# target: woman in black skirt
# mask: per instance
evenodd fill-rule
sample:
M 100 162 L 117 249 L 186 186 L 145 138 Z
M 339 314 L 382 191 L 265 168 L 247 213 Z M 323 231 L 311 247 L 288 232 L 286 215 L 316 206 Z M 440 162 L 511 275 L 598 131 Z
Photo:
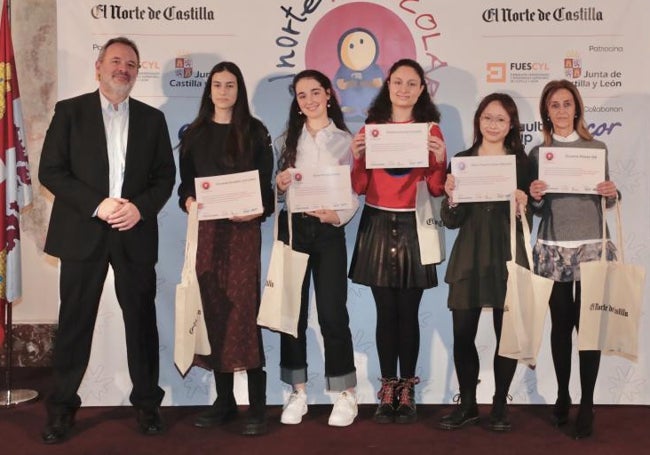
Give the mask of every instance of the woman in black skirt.
M 424 179 L 430 193 L 435 196 L 442 195 L 446 168 L 445 144 L 438 123 L 440 115 L 427 90 L 423 69 L 414 60 L 404 59 L 393 64 L 379 93 L 369 108 L 366 124 L 429 123 L 428 143 L 429 165 L 423 168 L 367 169 L 365 159 L 365 126 L 353 139 L 352 148 L 354 159 L 352 181 L 354 192 L 365 195 L 365 206 L 361 218 L 349 275 L 353 282 L 370 286 L 375 300 L 377 312 L 376 341 L 382 378 L 378 397 L 380 402 L 373 420 L 380 423 L 411 423 L 417 418 L 413 387 L 420 381 L 415 373 L 419 349 L 419 306 L 424 289 L 436 287 L 437 278 L 435 265 L 422 265 L 417 236 L 415 214 L 416 184 Z M 400 372 L 399 379 L 397 375 L 398 363 Z

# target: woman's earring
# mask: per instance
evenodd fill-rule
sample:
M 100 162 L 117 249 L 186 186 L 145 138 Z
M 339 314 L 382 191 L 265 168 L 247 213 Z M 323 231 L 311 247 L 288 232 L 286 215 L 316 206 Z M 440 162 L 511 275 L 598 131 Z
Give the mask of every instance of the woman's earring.
M 327 106 L 328 109 L 329 107 L 330 109 L 331 105 L 328 101 Z
M 303 115 L 303 113 L 299 108 L 298 111 L 298 115 Z

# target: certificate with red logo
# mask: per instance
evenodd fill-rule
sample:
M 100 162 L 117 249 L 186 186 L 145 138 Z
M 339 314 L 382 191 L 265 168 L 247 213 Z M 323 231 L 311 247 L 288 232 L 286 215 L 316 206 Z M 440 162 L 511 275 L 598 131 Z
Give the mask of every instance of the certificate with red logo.
M 365 156 L 366 168 L 408 168 L 429 167 L 429 160 L 428 141 L 429 127 L 428 123 L 399 123 L 397 124 L 366 124 L 365 129 Z
M 606 153 L 604 149 L 557 147 L 540 147 L 539 152 L 539 179 L 547 184 L 546 193 L 570 193 L 597 194 L 596 186 L 605 180 L 605 163 Z
M 198 220 L 204 220 L 223 219 L 254 214 L 261 214 L 263 210 L 260 188 L 259 172 L 255 170 L 245 172 L 216 176 L 195 178 L 196 199 L 198 204 Z
M 292 176 L 292 181 L 287 190 L 286 200 L 290 211 L 296 213 L 324 209 L 337 210 L 352 209 L 353 205 L 350 172 L 349 166 L 344 165 L 317 168 L 290 169 Z
M 499 155 L 497 156 L 482 156 L 452 157 L 451 162 L 451 172 L 455 179 L 455 187 L 453 191 L 453 203 L 500 201 L 510 200 L 512 193 L 517 189 L 516 168 L 516 160 L 514 155 Z

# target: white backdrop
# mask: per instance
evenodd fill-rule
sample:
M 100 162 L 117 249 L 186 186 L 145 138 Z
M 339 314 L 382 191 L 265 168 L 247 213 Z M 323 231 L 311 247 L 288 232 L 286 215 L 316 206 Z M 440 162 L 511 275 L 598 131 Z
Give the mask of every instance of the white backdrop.
M 444 116 L 441 123 L 450 156 L 471 144 L 473 112 L 480 98 L 495 90 L 510 93 L 518 103 L 527 150 L 541 140 L 537 103 L 543 85 L 551 79 L 567 78 L 577 83 L 584 98 L 590 130 L 609 146 L 611 177 L 622 191 L 627 260 L 649 266 L 648 160 L 650 92 L 641 79 L 647 74 L 648 12 L 645 0 L 593 1 L 586 8 L 567 1 L 497 0 L 488 7 L 480 0 L 465 1 L 462 8 L 453 0 L 354 1 L 336 0 L 149 1 L 119 0 L 107 3 L 85 0 L 58 0 L 58 95 L 65 98 L 96 89 L 94 62 L 101 45 L 110 37 L 123 34 L 138 42 L 143 67 L 132 95 L 165 111 L 174 145 L 180 128 L 194 118 L 206 75 L 216 62 L 226 59 L 236 62 L 244 71 L 252 109 L 276 138 L 282 131 L 291 97 L 287 89 L 292 75 L 308 66 L 320 69 L 333 78 L 341 64 L 337 48 L 338 39 L 347 31 L 360 26 L 374 35 L 379 51 L 373 64 L 384 70 L 400 57 L 414 57 L 426 68 L 430 91 Z M 182 267 L 185 221 L 174 194 L 159 216 L 161 232 L 157 306 L 161 348 L 160 385 L 167 391 L 163 404 L 207 404 L 215 398 L 211 373 L 196 368 L 183 380 L 173 366 L 174 291 Z M 121 316 L 109 276 L 102 301 L 91 362 L 80 392 L 85 405 L 127 404 L 130 385 L 127 373 Z M 421 330 L 418 400 L 425 403 L 449 402 L 457 389 L 452 356 L 451 316 L 446 307 L 447 288 L 445 284 L 424 293 L 420 312 Z M 644 313 L 641 323 L 641 354 L 637 364 L 617 357 L 603 357 L 596 393 L 596 403 L 650 403 L 648 349 L 650 322 Z M 361 402 L 373 402 L 380 376 L 374 339 L 375 311 L 370 289 L 350 283 L 348 299 Z M 555 382 L 547 335 L 536 371 L 519 366 L 511 390 L 515 403 L 552 403 L 555 399 Z M 332 399 L 324 390 L 322 342 L 314 310 L 309 322 L 309 402 L 324 403 Z M 479 401 L 490 402 L 493 392 L 492 357 L 495 344 L 490 314 L 484 314 L 476 341 L 481 359 Z M 279 335 L 264 331 L 269 403 L 280 403 L 288 390 L 279 381 Z M 264 224 L 263 265 L 268 261 L 271 219 Z M 236 376 L 237 401 L 246 402 L 245 375 Z M 348 247 L 351 252 L 357 228 L 358 216 L 347 226 Z M 571 395 L 579 397 L 576 354 Z M 351 131 L 361 126 L 359 114 L 348 117 Z M 448 252 L 456 235 L 448 230 Z M 440 282 L 444 279 L 444 263 L 437 269 Z M 361 101 L 351 100 L 350 105 L 361 109 Z

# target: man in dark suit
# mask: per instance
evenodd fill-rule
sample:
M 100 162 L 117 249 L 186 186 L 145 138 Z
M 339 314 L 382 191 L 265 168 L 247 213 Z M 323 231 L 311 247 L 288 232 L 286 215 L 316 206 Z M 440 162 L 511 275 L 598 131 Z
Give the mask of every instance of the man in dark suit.
M 138 426 L 144 434 L 160 434 L 163 430 L 159 407 L 165 392 L 158 386 L 159 350 L 155 304 L 158 243 L 157 215 L 170 195 L 174 184 L 175 168 L 167 126 L 163 113 L 128 96 L 138 76 L 139 54 L 136 44 L 124 37 L 110 39 L 102 49 L 95 64 L 99 90 L 58 102 L 44 142 L 39 171 L 39 181 L 55 196 L 45 247 L 47 253 L 60 258 L 60 303 L 58 331 L 54 349 L 53 370 L 54 374 L 53 389 L 47 400 L 48 422 L 41 438 L 48 444 L 61 442 L 68 437 L 81 401 L 77 393 L 88 363 L 98 306 L 109 264 L 114 270 L 116 295 L 122 311 L 125 328 L 129 372 L 133 385 L 130 400 L 136 409 Z

